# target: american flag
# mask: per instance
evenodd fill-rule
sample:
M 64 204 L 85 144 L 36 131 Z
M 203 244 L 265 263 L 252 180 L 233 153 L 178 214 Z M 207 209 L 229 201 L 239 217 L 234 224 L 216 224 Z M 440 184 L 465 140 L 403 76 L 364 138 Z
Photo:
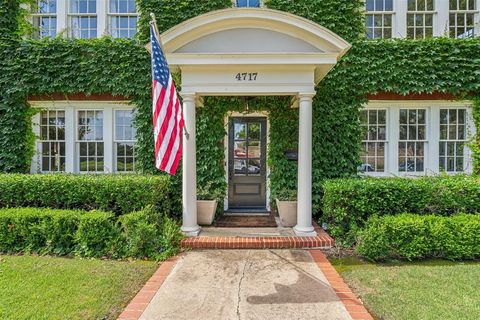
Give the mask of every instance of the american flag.
M 182 109 L 168 65 L 167 61 L 161 48 L 159 38 L 152 23 L 151 29 L 152 61 L 152 79 L 153 117 L 155 148 L 155 159 L 157 168 L 170 174 L 174 175 L 177 169 L 182 153 L 182 134 L 184 123 Z

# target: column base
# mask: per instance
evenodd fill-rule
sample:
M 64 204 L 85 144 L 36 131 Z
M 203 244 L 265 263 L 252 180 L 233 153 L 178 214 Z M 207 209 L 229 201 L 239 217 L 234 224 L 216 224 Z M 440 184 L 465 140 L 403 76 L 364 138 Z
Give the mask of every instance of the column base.
M 192 227 L 186 227 L 182 226 L 181 229 L 182 232 L 188 237 L 194 237 L 199 235 L 201 231 L 201 227 L 197 225 L 198 226 Z
M 314 229 L 313 227 L 307 227 L 307 228 L 295 226 L 293 229 L 295 233 L 297 236 L 308 237 L 313 237 L 317 236 L 317 234 Z

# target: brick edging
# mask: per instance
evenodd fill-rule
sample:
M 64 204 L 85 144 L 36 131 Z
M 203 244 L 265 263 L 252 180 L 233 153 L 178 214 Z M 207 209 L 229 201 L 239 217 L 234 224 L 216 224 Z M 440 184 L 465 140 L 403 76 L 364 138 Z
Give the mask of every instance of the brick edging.
M 325 276 L 338 297 L 342 302 L 352 318 L 355 320 L 375 320 L 364 306 L 362 302 L 358 299 L 331 264 L 322 251 L 318 250 L 309 250 L 309 252 L 319 268 Z
M 287 236 L 253 237 L 229 237 L 215 236 L 217 237 L 202 236 L 192 237 L 182 240 L 181 247 L 185 249 L 284 249 L 295 248 L 299 249 L 304 248 L 315 248 L 328 249 L 334 246 L 335 242 L 326 232 L 320 229 L 316 229 L 317 233 L 317 236 L 311 237 Z
M 143 287 L 137 294 L 130 302 L 118 318 L 118 320 L 138 320 L 146 309 L 148 305 L 162 285 L 165 280 L 173 269 L 177 262 L 178 256 L 169 259 L 163 262 L 152 276 L 146 283 Z

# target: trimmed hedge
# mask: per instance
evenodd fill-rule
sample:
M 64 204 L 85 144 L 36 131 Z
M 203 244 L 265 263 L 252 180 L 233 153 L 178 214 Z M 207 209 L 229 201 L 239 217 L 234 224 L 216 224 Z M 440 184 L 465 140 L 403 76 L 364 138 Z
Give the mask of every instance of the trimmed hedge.
M 0 209 L 0 253 L 29 253 L 67 255 L 73 254 L 85 257 L 141 258 L 164 259 L 178 252 L 180 242 L 183 237 L 177 224 L 174 220 L 154 210 L 153 205 L 144 210 L 121 216 L 118 220 L 113 213 L 97 211 L 86 212 L 75 210 L 62 210 L 39 208 L 20 208 Z
M 446 217 L 435 215 L 428 215 L 424 216 L 412 214 L 403 214 L 395 216 L 373 217 L 369 219 L 365 228 L 359 232 L 357 251 L 360 255 L 372 260 L 408 259 L 408 260 L 432 257 L 456 260 L 461 259 L 473 259 L 480 258 L 480 215 L 462 214 Z
M 410 178 L 375 178 L 353 179 L 337 179 L 324 182 L 323 211 L 322 222 L 327 222 L 332 235 L 345 245 L 352 245 L 355 241 L 355 236 L 358 230 L 362 228 L 369 217 L 374 216 L 393 215 L 408 212 L 419 214 L 429 214 L 434 213 L 445 216 L 461 212 L 468 213 L 475 213 L 480 212 L 480 179 L 476 177 L 462 176 L 449 176 Z
M 0 179 L 0 207 L 40 207 L 60 209 L 76 209 L 110 211 L 118 215 L 126 214 L 136 210 L 140 210 L 149 205 L 153 206 L 159 212 L 172 212 L 171 181 L 169 177 L 163 176 L 117 175 L 84 175 L 62 174 L 1 174 Z
M 152 207 L 148 207 L 143 210 L 124 215 L 119 218 L 120 223 L 123 231 L 125 256 L 139 258 L 143 258 L 147 257 L 161 259 L 176 254 L 180 245 L 180 241 L 184 239 L 176 222 L 165 215 L 158 214 Z
M 19 252 L 63 255 L 75 253 L 84 256 L 98 257 L 111 253 L 110 247 L 112 239 L 118 234 L 113 214 L 104 212 L 91 212 L 87 213 L 76 210 L 59 210 L 32 208 L 13 208 L 0 210 L 0 252 L 9 253 Z

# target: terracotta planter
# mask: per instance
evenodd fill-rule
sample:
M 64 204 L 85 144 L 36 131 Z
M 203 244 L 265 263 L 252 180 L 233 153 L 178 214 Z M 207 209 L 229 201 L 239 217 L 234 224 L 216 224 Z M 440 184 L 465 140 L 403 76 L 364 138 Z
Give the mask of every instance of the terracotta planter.
M 217 200 L 197 200 L 197 214 L 198 224 L 201 225 L 210 225 L 212 224 L 214 219 L 217 206 Z
M 276 198 L 276 202 L 281 224 L 285 227 L 294 227 L 297 223 L 297 201 L 281 201 L 277 199 Z

